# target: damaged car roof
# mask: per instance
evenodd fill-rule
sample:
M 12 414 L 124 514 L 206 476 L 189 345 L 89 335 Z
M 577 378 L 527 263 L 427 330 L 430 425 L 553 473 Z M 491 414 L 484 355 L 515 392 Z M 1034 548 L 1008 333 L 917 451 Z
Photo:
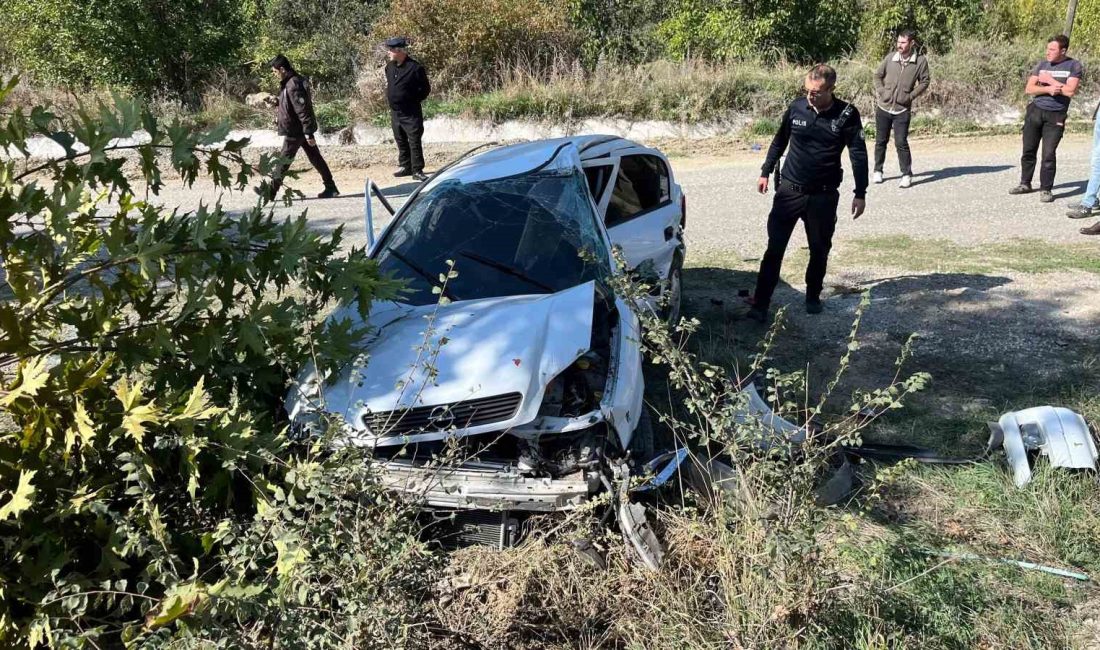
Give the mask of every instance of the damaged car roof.
M 495 148 L 466 158 L 445 171 L 425 186 L 424 190 L 428 191 L 441 182 L 454 181 L 471 183 L 497 179 L 544 170 L 551 171 L 580 167 L 580 155 L 576 142 L 571 138 L 554 139 L 523 143 Z
M 424 189 L 429 189 L 439 182 L 450 180 L 473 182 L 502 178 L 531 172 L 540 169 L 564 169 L 573 166 L 580 167 L 580 161 L 605 156 L 611 151 L 640 146 L 619 136 L 596 134 L 592 135 L 575 136 L 519 143 L 495 148 L 473 155 L 458 162 L 427 184 Z

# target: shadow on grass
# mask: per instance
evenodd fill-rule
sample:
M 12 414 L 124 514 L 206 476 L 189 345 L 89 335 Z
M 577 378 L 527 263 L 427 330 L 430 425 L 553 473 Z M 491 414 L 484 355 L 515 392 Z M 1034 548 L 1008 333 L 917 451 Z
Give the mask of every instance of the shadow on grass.
M 1100 350 L 1095 343 L 1095 324 L 1067 314 L 1065 304 L 1089 298 L 1070 285 L 1040 296 L 1034 290 L 1021 297 L 1010 277 L 967 273 L 929 273 L 880 278 L 844 288 L 827 299 L 825 314 L 809 316 L 801 308 L 801 292 L 782 282 L 776 293 L 776 305 L 789 305 L 769 364 L 784 371 L 806 369 L 811 393 L 815 397 L 837 371 L 862 292 L 869 289 L 871 302 L 861 321 L 860 347 L 827 408 L 835 413 L 845 413 L 857 391 L 886 387 L 894 378 L 896 360 L 905 342 L 914 334 L 913 355 L 903 369 L 902 377 L 917 371 L 929 372 L 933 379 L 930 388 L 908 400 L 906 407 L 881 418 L 867 433 L 868 439 L 927 446 L 952 455 L 968 455 L 984 449 L 988 433 L 985 423 L 1007 411 L 1045 404 L 1073 406 L 1082 394 L 1100 389 Z M 738 292 L 752 289 L 756 273 L 711 267 L 684 269 L 685 314 L 699 319 L 702 327 L 689 344 L 702 360 L 717 363 L 743 376 L 768 329 L 747 319 Z

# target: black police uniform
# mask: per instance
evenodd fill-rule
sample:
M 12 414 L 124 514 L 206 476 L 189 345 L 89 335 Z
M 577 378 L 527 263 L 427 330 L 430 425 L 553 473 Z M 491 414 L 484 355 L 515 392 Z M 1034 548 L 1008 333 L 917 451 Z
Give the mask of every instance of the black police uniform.
M 399 153 L 399 167 L 404 171 L 419 174 L 423 172 L 424 164 L 422 145 L 424 122 L 421 104 L 430 94 L 431 87 L 425 68 L 417 61 L 409 57 L 399 65 L 392 61 L 387 63 L 385 71 L 387 82 L 387 98 L 391 111 L 391 125 Z M 407 47 L 405 39 L 390 39 L 384 44 L 388 47 Z
M 768 220 L 768 246 L 761 263 L 754 299 L 754 309 L 767 310 L 779 279 L 783 257 L 792 232 L 800 219 L 804 224 L 810 251 L 810 258 L 805 277 L 807 301 L 819 301 L 836 223 L 839 198 L 838 188 L 843 176 L 840 158 L 844 147 L 848 147 L 855 180 L 855 198 L 864 198 L 868 184 L 868 158 L 859 111 L 851 104 L 835 99 L 830 107 L 819 114 L 804 97 L 790 104 L 783 116 L 781 125 L 770 146 L 761 174 L 765 177 L 772 175 L 785 149 L 789 148 Z

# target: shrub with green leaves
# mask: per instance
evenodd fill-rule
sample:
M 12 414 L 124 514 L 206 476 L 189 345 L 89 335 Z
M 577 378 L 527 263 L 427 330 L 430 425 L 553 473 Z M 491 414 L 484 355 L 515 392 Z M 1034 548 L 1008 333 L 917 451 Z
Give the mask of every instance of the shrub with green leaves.
M 392 296 L 395 288 L 360 247 L 342 253 L 340 230 L 328 239 L 310 230 L 304 216 L 276 220 L 269 203 L 235 215 L 214 204 L 173 210 L 152 200 L 173 173 L 188 187 L 201 177 L 223 190 L 244 190 L 257 173 L 268 174 L 276 161 L 265 155 L 255 165 L 243 157 L 244 139 L 224 142 L 227 126 L 196 133 L 178 123 L 166 125 L 129 100 L 116 98 L 114 104 L 83 108 L 69 123 L 42 109 L 5 111 L 0 118 L 0 150 L 20 155 L 0 160 L 0 246 L 5 294 L 0 317 L 0 647 L 89 647 L 144 646 L 184 636 L 232 646 L 322 647 L 362 637 L 380 644 L 400 643 L 411 629 L 401 621 L 416 609 L 403 603 L 428 574 L 405 508 L 392 502 L 374 485 L 366 463 L 328 452 L 323 444 L 300 450 L 287 438 L 281 404 L 291 377 L 308 360 L 325 370 L 349 358 L 361 328 L 349 320 L 319 321 L 333 303 L 352 303 L 364 317 L 374 298 Z M 53 141 L 64 153 L 45 161 L 27 159 L 33 139 Z M 13 80 L 0 91 L 0 105 L 16 84 Z M 124 172 L 137 166 L 136 182 Z
M 199 89 L 218 72 L 243 63 L 239 56 L 250 32 L 248 5 L 238 0 L 178 0 L 174 2 L 155 2 L 148 0 L 11 0 L 4 4 L 4 23 L 0 28 L 0 38 L 21 69 L 33 73 L 38 80 L 76 88 L 88 88 L 99 85 L 131 89 L 144 94 L 168 93 L 197 106 Z
M 708 2 L 697 0 L 683 0 L 659 26 L 659 32 L 665 40 L 668 54 L 679 58 L 694 57 L 725 61 L 740 59 L 761 60 L 791 59 L 802 63 L 827 61 L 851 52 L 856 47 L 860 17 L 860 6 L 856 0 L 816 0 L 809 2 L 788 3 L 734 1 Z
M 566 4 L 539 0 L 438 0 L 431 2 L 416 0 L 393 0 L 388 9 L 373 25 L 370 49 L 391 36 L 405 36 L 410 39 L 412 55 L 426 65 L 436 96 L 448 91 L 482 91 L 496 87 L 505 71 L 516 65 L 536 71 L 545 70 L 556 58 L 573 55 L 577 36 L 569 20 L 569 8 Z
M 255 0 L 257 33 L 251 47 L 259 74 L 268 84 L 272 83 L 269 69 L 264 66 L 275 54 L 284 53 L 301 73 L 309 77 L 316 91 L 328 97 L 350 91 L 354 86 L 360 66 L 360 53 L 373 22 L 386 6 L 384 0 L 330 0 L 326 2 L 302 2 L 294 0 Z

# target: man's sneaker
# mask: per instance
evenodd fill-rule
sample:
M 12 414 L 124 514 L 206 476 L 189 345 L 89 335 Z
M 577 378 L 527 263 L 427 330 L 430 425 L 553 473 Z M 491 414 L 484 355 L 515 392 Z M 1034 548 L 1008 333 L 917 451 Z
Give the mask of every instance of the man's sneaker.
M 1031 185 L 1025 183 L 1021 183 L 1009 190 L 1009 195 L 1019 195 L 1031 193 L 1033 191 Z
M 900 182 L 899 187 L 902 188 L 907 188 L 911 187 L 912 183 L 912 177 L 909 175 L 903 175 Z
M 407 168 L 400 168 L 392 174 L 395 177 L 403 177 L 412 176 L 413 172 Z
M 428 176 L 421 171 L 411 175 L 413 179 L 419 182 L 424 182 L 428 180 Z
M 748 319 L 755 321 L 762 324 L 766 324 L 768 319 L 768 309 L 754 306 L 749 309 L 746 315 Z
M 812 299 L 808 298 L 806 301 L 806 312 L 809 314 L 819 314 L 823 312 L 823 305 L 821 299 Z
M 1100 220 L 1098 222 L 1088 227 L 1079 229 L 1079 232 L 1084 235 L 1100 235 Z
M 321 199 L 336 198 L 340 193 L 335 185 L 330 186 L 326 186 L 322 192 L 318 194 L 318 198 Z
M 1043 203 L 1050 203 L 1054 201 L 1054 197 L 1051 191 L 1047 190 L 1041 190 L 1039 200 Z
M 1088 218 L 1088 217 L 1093 216 L 1096 211 L 1096 207 L 1086 207 L 1082 205 L 1078 205 L 1071 208 L 1067 211 L 1067 217 L 1074 219 Z
M 873 180 L 875 184 L 882 184 L 884 181 L 883 172 L 879 171 L 874 172 Z

